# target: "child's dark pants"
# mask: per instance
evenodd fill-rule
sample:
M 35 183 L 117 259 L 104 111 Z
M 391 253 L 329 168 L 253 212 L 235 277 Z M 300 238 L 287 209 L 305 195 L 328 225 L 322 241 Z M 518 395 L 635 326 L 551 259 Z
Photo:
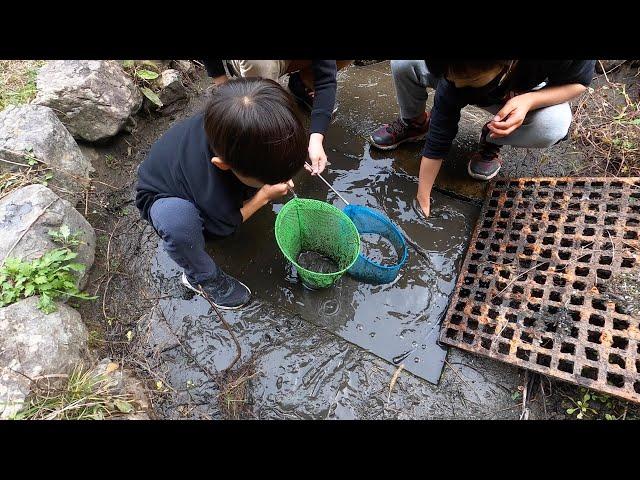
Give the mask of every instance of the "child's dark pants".
M 149 214 L 152 224 L 162 239 L 164 247 L 170 257 L 183 269 L 190 280 L 200 283 L 218 276 L 219 268 L 210 256 L 205 252 L 205 241 L 203 229 L 203 221 L 199 211 L 194 204 L 181 198 L 170 197 L 156 200 L 151 207 Z M 215 235 L 216 232 L 208 232 Z

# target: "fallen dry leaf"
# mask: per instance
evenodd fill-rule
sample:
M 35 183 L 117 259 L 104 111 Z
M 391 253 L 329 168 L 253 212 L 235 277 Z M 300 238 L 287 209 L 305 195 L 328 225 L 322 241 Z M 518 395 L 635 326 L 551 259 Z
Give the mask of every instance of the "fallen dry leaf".
M 389 387 L 389 389 L 388 400 L 396 383 L 401 372 L 404 368 L 404 363 L 402 363 L 396 370 L 393 375 L 390 382 Z
M 106 368 L 106 374 L 109 374 L 114 371 L 118 369 L 119 367 L 117 363 L 112 362 L 108 364 Z

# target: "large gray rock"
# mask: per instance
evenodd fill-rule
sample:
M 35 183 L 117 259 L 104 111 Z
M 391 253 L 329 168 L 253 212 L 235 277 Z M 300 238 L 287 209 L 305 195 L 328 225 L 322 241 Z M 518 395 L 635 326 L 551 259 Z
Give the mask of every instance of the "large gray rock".
M 130 117 L 140 109 L 143 97 L 134 83 L 117 61 L 107 60 L 65 60 L 63 61 L 49 61 L 40 69 L 37 79 L 37 95 L 33 103 L 49 106 L 54 110 L 73 136 L 88 141 L 97 141 L 111 137 L 130 124 Z
M 45 163 L 51 170 L 53 177 L 50 181 L 51 186 L 62 188 L 61 194 L 76 204 L 81 197 L 89 182 L 89 175 L 93 170 L 91 163 L 81 152 L 75 140 L 50 108 L 37 105 L 24 105 L 20 106 L 9 106 L 0 113 L 0 156 L 4 161 L 0 161 L 0 173 L 29 168 L 28 157 L 32 155 L 35 159 Z
M 179 71 L 174 69 L 168 69 L 161 72 L 161 90 L 159 96 L 160 99 L 164 105 L 168 105 L 182 99 L 187 97 L 187 91 L 182 81 L 182 77 Z
M 62 199 L 48 188 L 41 185 L 30 185 L 14 191 L 0 200 L 0 259 L 0 263 L 4 261 L 5 257 L 14 257 L 29 261 L 39 257 L 48 250 L 61 246 L 53 242 L 47 231 L 52 230 L 58 230 L 62 224 L 68 225 L 72 232 L 81 231 L 79 238 L 83 243 L 73 249 L 78 252 L 77 261 L 86 265 L 86 269 L 78 285 L 82 288 L 86 282 L 87 274 L 94 261 L 96 240 L 94 230 L 84 217 L 68 202 Z
M 78 312 L 68 306 L 59 304 L 57 311 L 47 315 L 37 309 L 38 297 L 31 297 L 0 309 L 0 419 L 9 418 L 21 409 L 22 404 L 30 392 L 31 379 L 39 376 L 57 374 L 68 374 L 73 368 L 88 358 L 87 348 L 88 332 Z

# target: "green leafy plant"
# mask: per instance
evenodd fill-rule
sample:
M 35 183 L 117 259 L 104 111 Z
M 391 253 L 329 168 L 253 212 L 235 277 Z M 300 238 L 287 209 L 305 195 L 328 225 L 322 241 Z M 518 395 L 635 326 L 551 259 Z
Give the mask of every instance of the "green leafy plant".
M 43 176 L 37 179 L 37 182 L 43 185 L 44 186 L 48 186 L 49 181 L 53 178 L 53 174 L 49 173 L 48 173 Z
M 74 272 L 83 272 L 85 268 L 83 264 L 71 262 L 78 255 L 67 248 L 61 248 L 48 251 L 39 258 L 29 262 L 14 258 L 7 259 L 4 265 L 0 270 L 0 307 L 7 306 L 21 299 L 36 295 L 40 296 L 38 308 L 47 314 L 54 312 L 57 308 L 53 300 L 65 296 L 89 300 L 97 298 L 83 293 L 77 288 Z
M 68 226 L 64 225 L 57 231 L 48 232 L 55 241 L 65 244 L 65 248 L 59 248 L 48 251 L 38 258 L 29 262 L 14 258 L 7 258 L 0 270 L 0 308 L 34 295 L 39 295 L 38 308 L 46 314 L 56 311 L 57 307 L 54 300 L 61 297 L 72 297 L 87 300 L 96 299 L 78 290 L 76 274 L 81 273 L 86 269 L 84 264 L 73 262 L 78 254 L 67 247 L 80 244 L 77 232 L 72 234 Z
M 154 80 L 158 78 L 159 74 L 156 72 L 150 70 L 142 69 L 138 69 L 140 70 L 136 70 L 135 75 L 144 80 Z
M 594 409 L 590 407 L 589 402 L 595 399 L 589 391 L 585 391 L 581 400 L 575 400 L 571 398 L 569 399 L 574 403 L 575 407 L 569 408 L 565 411 L 569 415 L 576 414 L 576 419 L 583 419 L 587 415 L 592 414 L 596 415 L 598 412 Z
M 26 149 L 25 150 L 24 158 L 29 166 L 33 166 L 37 164 L 38 160 L 35 155 L 31 146 L 30 148 Z
M 159 97 L 154 91 L 147 87 L 140 87 L 141 92 L 153 103 L 159 107 L 163 107 L 163 104 Z
M 164 106 L 157 93 L 159 90 L 159 86 L 156 81 L 159 77 L 158 67 L 153 61 L 145 60 L 140 61 L 124 60 L 122 63 L 123 67 L 133 78 L 141 92 L 148 99 L 159 108 Z
M 71 233 L 70 227 L 64 223 L 59 230 L 49 230 L 48 233 L 52 238 L 53 241 L 61 244 L 65 247 L 77 246 L 83 243 L 79 238 L 82 232 L 77 232 Z

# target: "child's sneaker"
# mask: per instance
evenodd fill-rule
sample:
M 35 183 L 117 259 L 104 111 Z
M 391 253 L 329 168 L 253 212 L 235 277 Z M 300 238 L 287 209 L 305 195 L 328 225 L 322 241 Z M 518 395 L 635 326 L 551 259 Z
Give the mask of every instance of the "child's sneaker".
M 251 292 L 247 286 L 233 277 L 220 270 L 220 275 L 214 280 L 210 280 L 200 283 L 204 292 L 217 307 L 224 310 L 231 310 L 238 309 L 246 305 L 249 301 L 251 296 Z M 183 285 L 197 293 L 202 294 L 195 281 L 188 279 L 186 273 L 182 273 L 182 281 Z
M 489 180 L 495 177 L 498 173 L 502 164 L 502 159 L 499 153 L 501 146 L 496 144 L 491 143 L 486 140 L 486 136 L 490 133 L 486 123 L 483 127 L 480 138 L 478 150 L 472 155 L 468 165 L 468 172 L 471 177 L 481 180 Z
M 426 112 L 422 119 L 406 122 L 399 117 L 390 124 L 383 125 L 376 130 L 371 134 L 369 139 L 372 145 L 381 150 L 390 150 L 395 148 L 402 143 L 419 141 L 425 138 L 427 132 L 429 127 L 430 116 L 430 112 Z

